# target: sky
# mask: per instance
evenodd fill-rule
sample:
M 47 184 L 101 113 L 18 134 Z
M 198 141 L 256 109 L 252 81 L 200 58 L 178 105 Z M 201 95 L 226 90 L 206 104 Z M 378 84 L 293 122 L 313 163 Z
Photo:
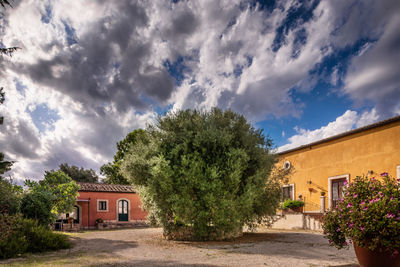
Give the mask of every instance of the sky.
M 400 0 L 273 1 L 233 0 L 164 1 L 160 0 L 126 1 L 14 0 L 12 8 L 3 9 L 0 27 L 0 45 L 21 47 L 12 57 L 2 56 L 0 60 L 0 85 L 6 91 L 6 100 L 0 107 L 0 115 L 4 117 L 4 124 L 0 126 L 0 151 L 4 153 L 7 159 L 16 161 L 8 175 L 17 180 L 30 179 L 42 179 L 46 170 L 57 169 L 62 162 L 98 171 L 101 165 L 111 161 L 116 151 L 116 143 L 132 130 L 145 127 L 160 115 L 182 109 L 209 110 L 214 107 L 229 109 L 244 115 L 257 128 L 263 129 L 265 135 L 272 138 L 277 152 L 289 149 L 395 116 L 400 114 Z

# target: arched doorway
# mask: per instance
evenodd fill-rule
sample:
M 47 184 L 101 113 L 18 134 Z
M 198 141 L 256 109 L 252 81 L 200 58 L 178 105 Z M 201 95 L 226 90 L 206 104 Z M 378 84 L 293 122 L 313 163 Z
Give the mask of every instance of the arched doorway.
M 129 205 L 127 200 L 120 200 L 118 203 L 118 221 L 128 221 L 129 219 L 128 210 L 129 212 Z

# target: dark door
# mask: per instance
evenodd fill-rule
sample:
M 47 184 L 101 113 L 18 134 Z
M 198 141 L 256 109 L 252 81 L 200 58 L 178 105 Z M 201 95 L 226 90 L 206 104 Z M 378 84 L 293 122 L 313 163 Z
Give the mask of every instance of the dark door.
M 74 223 L 79 224 L 80 220 L 80 219 L 79 215 L 80 211 L 78 206 L 74 206 L 73 214 L 74 222 Z
M 128 211 L 129 207 L 128 206 L 128 202 L 125 200 L 120 200 L 118 203 L 118 220 L 121 221 L 128 221 Z
M 344 183 L 346 180 L 346 178 L 341 178 L 343 179 L 338 179 L 332 180 L 332 185 L 331 190 L 332 201 L 331 206 L 332 208 L 336 207 L 336 205 L 339 199 L 343 198 L 344 194 L 343 190 L 344 184 Z

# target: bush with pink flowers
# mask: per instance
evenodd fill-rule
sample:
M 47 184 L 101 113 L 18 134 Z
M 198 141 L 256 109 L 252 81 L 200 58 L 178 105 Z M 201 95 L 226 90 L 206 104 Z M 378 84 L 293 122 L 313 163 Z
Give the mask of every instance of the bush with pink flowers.
M 334 208 L 326 213 L 323 219 L 324 236 L 328 239 L 330 244 L 340 249 L 348 246 L 349 243 L 354 242 L 361 247 L 365 247 L 373 251 L 377 249 L 390 251 L 394 257 L 399 254 L 400 242 L 400 179 L 395 179 L 386 173 L 382 173 L 380 178 L 356 177 L 352 183 L 345 185 L 344 192 L 344 196 Z

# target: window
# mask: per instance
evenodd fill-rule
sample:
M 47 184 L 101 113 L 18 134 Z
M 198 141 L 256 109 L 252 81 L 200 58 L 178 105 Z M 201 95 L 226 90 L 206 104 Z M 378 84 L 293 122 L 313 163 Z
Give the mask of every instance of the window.
M 290 184 L 288 185 L 284 185 L 282 188 L 282 199 L 283 201 L 289 199 L 294 200 L 294 184 Z
M 108 211 L 108 200 L 97 200 L 97 211 L 104 212 Z
M 129 204 L 127 200 L 124 199 L 117 201 L 118 205 L 118 221 L 129 221 Z
M 345 174 L 347 175 L 342 175 L 330 177 L 328 179 L 328 200 L 329 200 L 328 204 L 329 208 L 335 207 L 338 201 L 342 198 L 343 198 L 343 188 L 345 184 L 345 180 L 348 184 L 349 180 L 349 174 Z

